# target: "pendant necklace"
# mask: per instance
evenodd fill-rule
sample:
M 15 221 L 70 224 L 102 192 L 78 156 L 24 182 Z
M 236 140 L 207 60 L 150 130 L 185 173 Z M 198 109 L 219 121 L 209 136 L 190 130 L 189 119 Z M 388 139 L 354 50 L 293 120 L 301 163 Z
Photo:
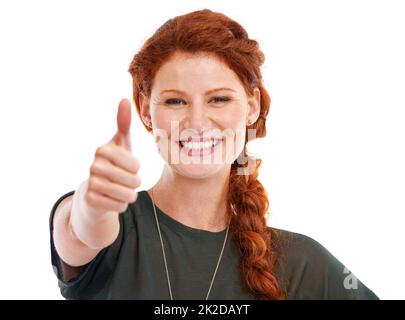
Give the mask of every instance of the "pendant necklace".
M 166 254 L 164 246 L 160 229 L 159 221 L 157 215 L 154 198 L 153 187 L 152 189 L 152 201 L 156 223 L 158 231 L 161 244 L 162 253 L 165 267 L 168 287 L 171 301 L 172 300 L 174 300 L 173 297 L 170 278 L 167 265 Z M 208 291 L 205 300 L 208 300 L 217 272 L 218 268 L 220 264 L 226 243 L 228 235 L 230 223 L 231 219 L 230 219 L 228 223 L 228 228 L 227 226 L 225 237 L 216 267 L 212 277 Z

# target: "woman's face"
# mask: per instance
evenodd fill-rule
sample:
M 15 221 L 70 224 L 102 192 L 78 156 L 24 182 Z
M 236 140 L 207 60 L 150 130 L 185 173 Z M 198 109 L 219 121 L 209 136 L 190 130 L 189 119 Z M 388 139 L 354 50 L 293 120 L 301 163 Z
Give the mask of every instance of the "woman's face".
M 150 120 L 160 153 L 169 166 L 179 174 L 191 178 L 206 178 L 229 168 L 234 161 L 242 151 L 244 146 L 246 125 L 248 120 L 257 121 L 260 109 L 260 91 L 256 88 L 252 97 L 248 97 L 237 75 L 214 55 L 198 54 L 175 53 L 157 72 L 153 81 L 150 98 L 141 95 L 140 100 L 142 118 Z

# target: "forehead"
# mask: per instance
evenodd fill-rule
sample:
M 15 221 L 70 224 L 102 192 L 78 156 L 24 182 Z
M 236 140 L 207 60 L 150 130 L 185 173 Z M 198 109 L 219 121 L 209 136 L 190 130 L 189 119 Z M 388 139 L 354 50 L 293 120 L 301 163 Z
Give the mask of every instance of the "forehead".
M 192 54 L 176 52 L 173 56 L 160 67 L 155 76 L 152 89 L 159 92 L 166 89 L 175 89 L 187 91 L 206 91 L 213 88 L 220 87 L 231 87 L 235 90 L 243 90 L 243 87 L 235 72 L 217 57 L 213 54 L 203 53 Z

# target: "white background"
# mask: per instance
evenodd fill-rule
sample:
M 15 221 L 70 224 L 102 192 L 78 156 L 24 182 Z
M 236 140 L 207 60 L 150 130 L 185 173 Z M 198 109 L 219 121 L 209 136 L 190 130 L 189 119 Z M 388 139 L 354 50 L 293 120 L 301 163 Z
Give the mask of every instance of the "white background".
M 86 178 L 96 147 L 107 142 L 114 133 L 117 105 L 122 97 L 132 98 L 131 79 L 127 69 L 136 50 L 160 25 L 173 16 L 204 8 L 221 11 L 242 24 L 253 38 L 259 41 L 267 59 L 262 71 L 272 99 L 267 138 L 252 144 L 250 150 L 263 159 L 260 179 L 269 192 L 273 226 L 306 234 L 320 242 L 382 299 L 403 299 L 405 260 L 403 252 L 405 201 L 404 139 L 405 135 L 405 54 L 404 37 L 405 23 L 403 1 L 218 1 L 17 1 L 0 1 L 0 133 L 1 144 L 0 299 L 62 299 L 50 264 L 48 218 L 52 205 L 63 194 L 74 189 Z M 132 126 L 134 152 L 142 163 L 142 190 L 151 187 L 159 177 L 163 163 L 149 137 L 136 118 Z

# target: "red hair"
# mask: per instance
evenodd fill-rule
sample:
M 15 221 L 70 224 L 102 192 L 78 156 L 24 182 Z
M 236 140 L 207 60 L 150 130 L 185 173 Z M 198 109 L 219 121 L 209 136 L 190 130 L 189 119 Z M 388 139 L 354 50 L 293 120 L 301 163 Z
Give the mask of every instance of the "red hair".
M 265 121 L 270 107 L 270 97 L 263 85 L 260 67 L 264 61 L 264 56 L 256 40 L 249 39 L 247 32 L 240 24 L 223 14 L 206 9 L 174 17 L 162 25 L 143 45 L 130 64 L 129 71 L 133 79 L 133 96 L 137 111 L 140 116 L 139 94 L 143 94 L 149 97 L 151 92 L 152 82 L 157 71 L 175 52 L 196 53 L 203 52 L 213 54 L 235 72 L 243 85 L 247 94 L 251 96 L 255 87 L 259 88 L 261 94 L 260 105 L 260 115 L 257 121 L 246 129 L 256 129 L 256 137 L 264 137 L 266 133 Z M 267 227 L 267 222 L 269 203 L 266 190 L 258 180 L 258 171 L 262 160 L 250 158 L 255 166 L 253 173 L 241 175 L 236 172 L 243 167 L 235 160 L 231 167 L 227 205 L 228 217 L 232 215 L 231 204 L 238 214 L 232 218 L 230 229 L 233 239 L 238 246 L 241 255 L 239 264 L 244 284 L 256 299 L 284 299 L 284 294 L 280 287 L 274 271 L 277 259 L 277 254 L 273 245 L 274 231 Z M 247 134 L 243 153 L 244 159 L 248 157 L 246 147 L 248 136 Z M 145 126 L 148 131 L 152 130 Z

